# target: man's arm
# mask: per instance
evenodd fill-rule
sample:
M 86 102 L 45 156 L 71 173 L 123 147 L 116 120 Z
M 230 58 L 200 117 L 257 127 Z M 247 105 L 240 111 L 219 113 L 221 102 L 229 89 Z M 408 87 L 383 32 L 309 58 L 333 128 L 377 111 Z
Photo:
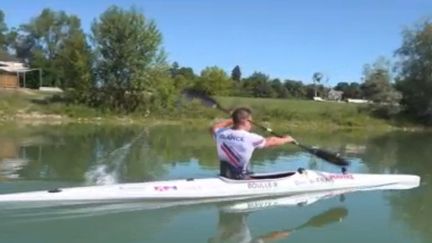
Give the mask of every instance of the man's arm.
M 213 125 L 210 129 L 210 131 L 212 135 L 215 134 L 216 130 L 219 130 L 217 129 L 228 127 L 233 125 L 233 123 L 232 119 L 228 119 L 224 120 L 217 122 L 214 124 Z
M 282 145 L 287 143 L 291 143 L 295 141 L 292 137 L 287 135 L 287 136 L 282 137 L 278 137 L 274 136 L 265 138 L 265 143 L 264 147 L 273 147 Z

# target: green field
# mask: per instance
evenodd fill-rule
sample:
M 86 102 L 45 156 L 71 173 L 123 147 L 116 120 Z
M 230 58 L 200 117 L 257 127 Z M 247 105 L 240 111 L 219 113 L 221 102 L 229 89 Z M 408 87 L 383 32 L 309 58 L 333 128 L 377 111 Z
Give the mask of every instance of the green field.
M 26 120 L 36 119 L 41 120 L 45 118 L 50 119 L 52 116 L 43 117 L 43 115 L 52 115 L 63 116 L 64 119 L 75 118 L 85 118 L 96 117 L 102 115 L 100 111 L 82 105 L 68 104 L 51 100 L 54 94 L 35 90 L 25 89 L 20 89 L 18 90 L 0 90 L 0 120 L 3 121 L 17 120 L 18 122 L 22 118 Z
M 283 131 L 289 131 L 293 129 L 300 129 L 304 130 L 355 129 L 381 130 L 414 127 L 410 124 L 375 118 L 366 111 L 367 106 L 363 105 L 335 102 L 318 102 L 306 100 L 273 99 L 261 98 L 227 97 L 215 97 L 227 109 L 243 106 L 252 108 L 255 120 Z M 97 110 L 83 105 L 69 104 L 54 101 L 50 98 L 54 95 L 30 90 L 22 90 L 18 91 L 0 91 L 0 121 L 39 120 L 43 120 L 44 116 L 57 115 L 56 119 L 68 120 L 70 122 L 79 121 L 116 122 L 140 123 L 145 121 L 160 122 L 184 122 L 190 124 L 207 124 L 216 119 L 228 116 L 215 109 L 206 107 L 198 102 L 184 102 L 169 111 L 156 111 L 144 114 L 138 113 L 127 115 L 118 115 Z M 52 120 L 51 116 L 44 120 Z
M 275 123 L 274 126 L 280 126 L 292 128 L 320 129 L 321 128 L 367 128 L 371 129 L 375 127 L 386 128 L 390 126 L 388 121 L 371 117 L 365 110 L 366 106 L 356 104 L 333 102 L 319 102 L 308 100 L 263 99 L 247 98 L 225 97 L 220 99 L 221 103 L 227 106 L 247 106 L 253 109 L 256 119 Z

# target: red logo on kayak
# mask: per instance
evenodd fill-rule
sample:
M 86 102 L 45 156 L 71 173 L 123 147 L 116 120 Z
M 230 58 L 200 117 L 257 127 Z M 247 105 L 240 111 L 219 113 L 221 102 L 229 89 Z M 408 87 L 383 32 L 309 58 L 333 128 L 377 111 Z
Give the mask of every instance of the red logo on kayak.
M 164 191 L 177 190 L 177 186 L 155 186 L 154 189 L 156 191 L 162 191 L 160 192 Z

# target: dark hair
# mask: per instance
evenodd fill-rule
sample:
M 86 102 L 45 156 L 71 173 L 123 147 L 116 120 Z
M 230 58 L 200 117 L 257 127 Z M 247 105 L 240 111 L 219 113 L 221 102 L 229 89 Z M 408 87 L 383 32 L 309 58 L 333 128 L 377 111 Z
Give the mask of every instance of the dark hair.
M 239 125 L 244 121 L 248 119 L 252 114 L 252 113 L 251 109 L 245 107 L 241 107 L 234 110 L 231 116 L 233 120 L 233 122 L 235 126 Z

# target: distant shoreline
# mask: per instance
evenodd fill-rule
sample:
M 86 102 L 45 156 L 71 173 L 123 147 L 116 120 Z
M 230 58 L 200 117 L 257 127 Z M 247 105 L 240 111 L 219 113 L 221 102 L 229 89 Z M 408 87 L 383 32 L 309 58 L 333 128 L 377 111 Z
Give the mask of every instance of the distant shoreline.
M 228 116 L 215 109 L 208 108 L 197 102 L 187 103 L 170 111 L 135 113 L 124 115 L 109 112 L 105 112 L 79 104 L 68 104 L 49 100 L 54 94 L 44 92 L 28 90 L 19 90 L 7 91 L 1 90 L 0 95 L 0 124 L 12 124 L 10 123 L 37 125 L 51 125 L 72 123 L 95 124 L 116 124 L 120 125 L 137 124 L 184 124 L 190 126 L 208 126 L 213 120 L 223 118 Z M 274 99 L 234 97 L 216 97 L 224 106 L 229 108 L 241 106 L 247 106 L 252 108 L 255 120 L 280 131 L 285 132 L 296 130 L 311 130 L 318 131 L 341 130 L 412 131 L 418 131 L 429 130 L 429 128 L 407 121 L 402 122 L 376 118 L 361 110 L 361 105 L 344 103 L 322 102 L 317 102 L 306 100 Z
M 36 112 L 28 113 L 18 113 L 14 116 L 0 114 L 0 126 L 6 126 L 10 124 L 35 126 L 44 125 L 88 124 L 89 125 L 117 125 L 121 126 L 134 125 L 182 125 L 196 127 L 201 127 L 210 125 L 212 120 L 200 118 L 186 118 L 182 119 L 166 118 L 141 118 L 126 116 L 88 117 L 68 117 L 67 115 L 51 114 L 44 114 Z M 315 131 L 319 132 L 324 131 L 342 131 L 347 130 L 379 132 L 392 131 L 408 131 L 412 132 L 429 130 L 429 128 L 418 126 L 401 127 L 389 125 L 375 126 L 343 126 L 332 124 L 312 121 L 305 123 L 306 122 L 292 121 L 274 120 L 271 122 L 261 122 L 269 126 L 276 130 L 289 133 L 291 131 Z M 219 119 L 223 119 L 222 115 Z

